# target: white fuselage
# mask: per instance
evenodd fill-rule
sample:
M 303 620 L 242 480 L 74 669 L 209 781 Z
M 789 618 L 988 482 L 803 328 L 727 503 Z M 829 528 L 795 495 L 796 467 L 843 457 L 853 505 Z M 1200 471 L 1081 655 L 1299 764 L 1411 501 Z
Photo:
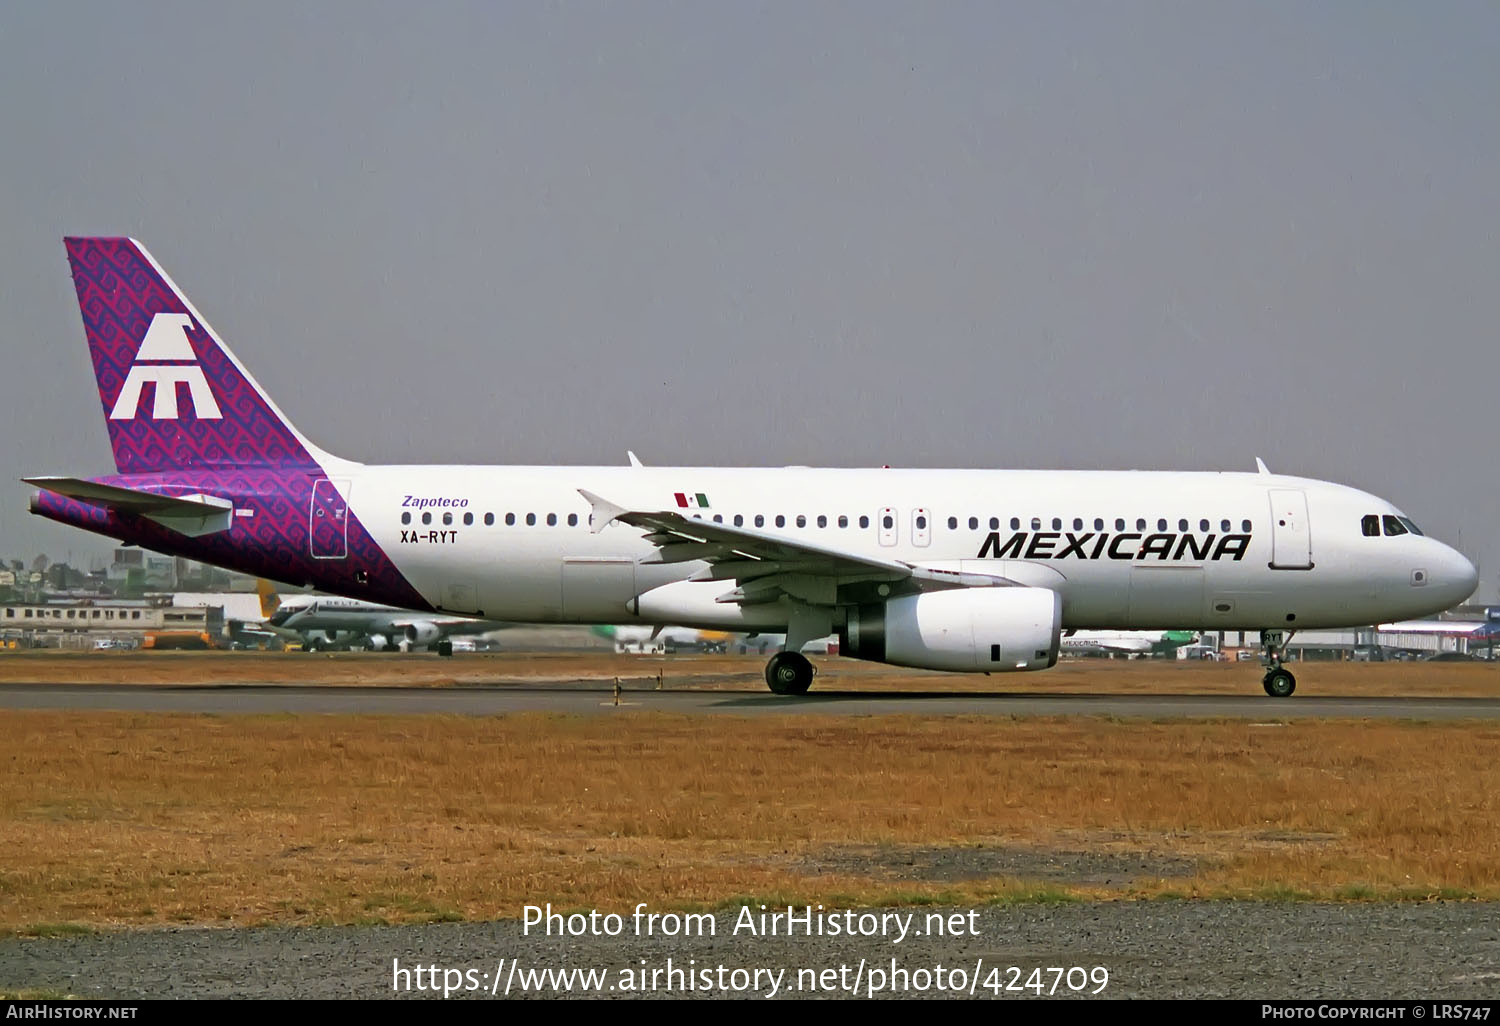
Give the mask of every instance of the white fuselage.
M 581 467 L 346 466 L 328 472 L 352 510 L 415 588 L 435 607 L 449 613 L 503 620 L 579 623 L 664 623 L 737 630 L 786 629 L 786 602 L 740 605 L 717 601 L 735 582 L 686 580 L 708 565 L 700 561 L 657 563 L 642 530 L 617 522 L 593 533 L 584 489 L 630 510 L 671 510 L 813 545 L 940 569 L 986 573 L 1059 593 L 1063 628 L 1295 629 L 1360 625 L 1426 615 L 1462 601 L 1473 590 L 1474 569 L 1460 554 L 1436 540 L 1412 533 L 1370 536 L 1362 531 L 1362 518 L 1401 516 L 1388 502 L 1356 489 L 1320 481 L 1261 473 Z

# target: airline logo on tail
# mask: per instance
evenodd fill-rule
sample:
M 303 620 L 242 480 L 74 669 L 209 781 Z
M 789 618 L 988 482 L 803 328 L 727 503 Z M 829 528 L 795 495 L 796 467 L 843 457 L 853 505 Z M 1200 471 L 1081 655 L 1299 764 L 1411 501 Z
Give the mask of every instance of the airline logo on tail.
M 154 315 L 138 353 L 109 416 L 110 420 L 130 420 L 136 417 L 144 388 L 147 383 L 155 385 L 150 417 L 157 420 L 175 420 L 179 418 L 178 384 L 188 385 L 189 402 L 197 419 L 222 419 L 222 414 L 201 367 L 197 362 L 186 331 L 193 326 L 191 317 L 183 313 L 160 312 Z
M 68 237 L 65 242 L 100 398 L 117 469 L 123 475 L 196 469 L 261 467 L 316 472 L 321 469 L 314 448 L 291 426 L 200 314 L 137 241 L 120 237 Z

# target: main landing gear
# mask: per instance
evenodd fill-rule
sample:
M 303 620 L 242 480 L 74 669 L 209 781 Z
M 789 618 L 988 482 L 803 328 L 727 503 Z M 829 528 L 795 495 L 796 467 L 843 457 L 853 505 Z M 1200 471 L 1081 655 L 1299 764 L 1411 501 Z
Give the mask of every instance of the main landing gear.
M 765 675 L 766 682 L 774 693 L 781 695 L 801 695 L 807 692 L 811 684 L 815 671 L 809 660 L 798 652 L 783 651 L 773 655 L 766 666 Z
M 1267 630 L 1262 632 L 1262 664 L 1267 668 L 1263 680 L 1263 687 L 1268 696 L 1282 698 L 1291 696 L 1295 690 L 1296 682 L 1294 675 L 1281 664 L 1285 645 L 1292 635 L 1282 630 Z

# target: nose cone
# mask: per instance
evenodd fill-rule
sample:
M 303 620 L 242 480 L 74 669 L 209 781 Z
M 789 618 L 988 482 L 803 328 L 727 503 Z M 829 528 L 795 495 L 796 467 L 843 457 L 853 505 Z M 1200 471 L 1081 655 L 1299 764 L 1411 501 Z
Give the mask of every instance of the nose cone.
M 1463 554 L 1443 544 L 1432 571 L 1433 590 L 1441 594 L 1445 601 L 1445 608 L 1460 604 L 1474 594 L 1478 583 L 1478 570 Z

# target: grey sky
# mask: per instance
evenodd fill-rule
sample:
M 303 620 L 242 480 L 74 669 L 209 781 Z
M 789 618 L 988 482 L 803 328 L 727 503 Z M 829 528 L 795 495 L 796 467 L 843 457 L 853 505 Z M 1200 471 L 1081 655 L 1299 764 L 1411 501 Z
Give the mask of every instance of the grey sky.
M 1276 471 L 1340 480 L 1382 494 L 1481 563 L 1482 596 L 1500 585 L 1500 481 L 1494 459 L 1500 307 L 1500 7 L 1487 3 L 1036 3 L 120 4 L 12 3 L 0 19 L 0 286 L 4 315 L 0 474 L 109 471 L 108 447 L 61 243 L 64 233 L 126 233 L 141 238 L 303 431 L 341 456 L 380 462 L 623 463 L 627 446 L 649 463 L 1251 469 L 1258 454 Z M 109 543 L 28 516 L 19 482 L 0 506 L 0 555 L 105 553 Z

